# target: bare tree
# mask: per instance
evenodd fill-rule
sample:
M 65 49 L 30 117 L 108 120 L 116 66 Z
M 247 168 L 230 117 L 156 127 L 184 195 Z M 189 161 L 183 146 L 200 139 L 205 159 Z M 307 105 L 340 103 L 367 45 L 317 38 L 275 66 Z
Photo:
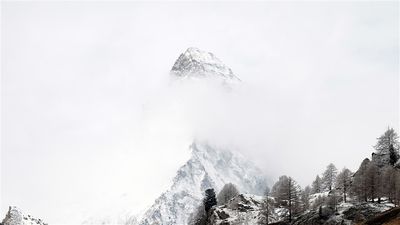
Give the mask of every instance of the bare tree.
M 379 193 L 381 192 L 379 191 L 380 185 L 380 171 L 378 167 L 375 163 L 372 162 L 368 164 L 365 174 L 364 173 L 366 182 L 367 193 L 370 199 L 374 202 L 375 198 L 380 198 Z
M 327 167 L 323 175 L 322 182 L 323 180 L 324 188 L 326 189 L 330 191 L 331 191 L 334 185 L 337 173 L 337 170 L 334 164 L 332 163 L 330 163 Z
M 235 185 L 231 183 L 227 183 L 229 184 L 225 184 L 222 189 L 217 196 L 217 199 L 218 205 L 223 205 L 225 204 L 234 197 L 238 195 L 239 193 L 239 192 Z
M 270 189 L 267 187 L 264 193 L 264 198 L 262 204 L 262 213 L 263 217 L 261 219 L 260 223 L 263 224 L 269 224 L 270 219 L 274 211 L 274 201 L 272 197 L 271 196 Z
M 396 170 L 395 173 L 395 201 L 394 201 L 397 206 L 400 206 L 400 171 L 398 170 Z
M 322 180 L 319 176 L 318 174 L 312 184 L 312 192 L 313 194 L 322 192 Z
M 396 149 L 399 149 L 399 140 L 398 142 L 399 137 L 398 135 L 393 128 L 388 128 L 383 135 L 379 136 L 377 144 L 373 147 L 376 149 L 377 153 L 388 153 L 389 149 L 391 145 Z
M 352 185 L 351 190 L 354 196 L 355 196 L 360 200 L 366 201 L 368 200 L 368 196 L 367 183 L 366 174 L 368 166 L 371 162 L 367 157 L 366 159 L 364 159 L 356 173 L 354 175 L 353 181 Z
M 310 200 L 311 188 L 310 186 L 306 186 L 301 192 L 301 196 L 302 210 L 303 212 L 309 210 L 310 206 Z
M 383 195 L 387 197 L 389 200 L 389 201 L 393 203 L 396 198 L 396 169 L 390 166 L 385 166 L 382 170 L 382 181 L 383 179 L 382 185 L 382 189 Z M 397 187 L 397 189 L 400 189 L 400 187 Z
M 339 189 L 340 189 L 343 196 L 343 201 L 346 202 L 347 198 L 348 189 L 350 188 L 352 176 L 352 172 L 348 169 L 347 168 L 343 168 L 341 172 L 338 175 L 336 179 L 336 183 L 335 186 Z
M 379 167 L 383 167 L 387 165 L 389 165 L 394 166 L 398 160 L 400 156 L 399 155 L 399 137 L 397 133 L 395 132 L 393 128 L 388 128 L 383 135 L 381 135 L 378 139 L 377 143 L 374 147 L 376 151 L 372 154 L 372 161 L 374 161 Z
M 294 215 L 295 215 L 300 212 L 300 201 L 299 197 L 300 193 L 300 188 L 298 184 L 290 177 L 285 176 L 281 176 L 278 181 L 274 184 L 272 191 L 273 196 L 274 196 L 276 201 L 279 206 L 287 209 L 288 211 L 288 220 L 291 221 Z

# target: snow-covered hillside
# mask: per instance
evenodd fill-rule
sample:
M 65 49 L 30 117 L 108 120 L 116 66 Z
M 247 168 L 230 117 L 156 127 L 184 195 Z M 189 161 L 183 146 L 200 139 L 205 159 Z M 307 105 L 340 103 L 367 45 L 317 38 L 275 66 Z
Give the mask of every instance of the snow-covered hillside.
M 265 213 L 263 210 L 263 204 L 264 200 L 262 196 L 247 194 L 240 194 L 230 200 L 227 204 L 218 206 L 214 208 L 208 222 L 213 225 L 239 224 L 264 224 L 266 220 Z M 271 212 L 272 215 L 269 215 L 268 219 L 269 223 L 278 222 L 281 218 L 278 212 Z
M 201 202 L 205 190 L 209 188 L 213 188 L 218 192 L 227 183 L 232 183 L 236 185 L 241 193 L 261 194 L 267 185 L 267 181 L 263 176 L 261 171 L 249 161 L 239 154 L 226 150 L 218 149 L 207 144 L 194 142 L 190 147 L 192 154 L 190 159 L 179 169 L 172 185 L 169 190 L 162 194 L 146 212 L 139 224 L 142 225 L 186 225 L 190 215 L 197 207 Z
M 33 218 L 31 215 L 24 214 L 20 209 L 14 206 L 10 206 L 8 211 L 6 215 L 1 224 L 4 225 L 48 225 L 45 223 L 40 219 Z

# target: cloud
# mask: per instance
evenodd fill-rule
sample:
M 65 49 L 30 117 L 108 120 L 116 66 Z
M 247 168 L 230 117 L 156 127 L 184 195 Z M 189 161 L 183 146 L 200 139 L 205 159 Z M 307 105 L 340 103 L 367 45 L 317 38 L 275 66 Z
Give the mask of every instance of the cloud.
M 3 215 L 9 204 L 16 205 L 51 223 L 77 223 L 102 203 L 118 198 L 124 193 L 131 193 L 132 210 L 142 210 L 167 188 L 176 170 L 188 157 L 187 147 L 194 138 L 206 139 L 241 151 L 270 175 L 290 174 L 304 186 L 330 162 L 355 169 L 364 157 L 369 156 L 376 138 L 389 125 L 399 128 L 398 31 L 398 2 L 374 3 L 275 3 L 271 2 L 233 3 L 142 3 L 134 2 L 112 3 L 73 2 L 63 3 L 7 3 L 2 4 L 2 111 L 1 206 Z M 168 73 L 179 54 L 192 45 L 212 52 L 230 67 L 243 82 L 231 91 L 221 91 L 218 86 L 208 82 L 171 83 Z

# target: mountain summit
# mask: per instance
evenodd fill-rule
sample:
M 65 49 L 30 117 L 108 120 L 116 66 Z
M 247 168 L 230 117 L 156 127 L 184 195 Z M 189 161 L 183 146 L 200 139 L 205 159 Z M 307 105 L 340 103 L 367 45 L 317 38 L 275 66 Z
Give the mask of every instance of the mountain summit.
M 5 218 L 4 218 L 0 224 L 5 225 L 47 225 L 47 223 L 45 223 L 40 219 L 33 218 L 32 216 L 24 214 L 20 209 L 14 206 L 10 206 Z
M 233 80 L 240 81 L 240 79 L 233 74 L 232 70 L 228 67 L 219 59 L 213 54 L 209 52 L 203 51 L 197 48 L 191 47 L 181 54 L 174 64 L 171 70 L 171 74 L 180 77 L 214 77 L 221 78 L 225 80 Z
M 139 225 L 187 225 L 189 217 L 202 202 L 204 191 L 209 188 L 214 188 L 217 194 L 225 184 L 230 183 L 235 184 L 241 193 L 262 194 L 267 186 L 267 180 L 262 176 L 262 172 L 255 166 L 238 153 L 214 147 L 204 143 L 193 142 L 190 147 L 191 153 L 191 157 L 178 171 L 169 190 L 163 193 L 145 213 Z

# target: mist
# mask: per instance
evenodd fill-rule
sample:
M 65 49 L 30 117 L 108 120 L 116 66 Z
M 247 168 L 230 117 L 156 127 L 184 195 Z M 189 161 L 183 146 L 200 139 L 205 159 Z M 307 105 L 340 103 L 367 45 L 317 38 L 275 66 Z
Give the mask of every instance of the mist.
M 363 159 L 370 156 L 377 138 L 389 126 L 399 129 L 399 19 L 398 2 L 370 3 L 363 2 L 343 3 L 278 3 L 274 2 L 230 3 L 206 3 L 76 2 L 2 2 L 1 49 L 2 94 L 1 215 L 5 213 L 9 205 L 16 205 L 52 224 L 76 224 L 122 196 L 129 196 L 126 203 L 132 210 L 140 212 L 153 202 L 156 197 L 168 188 L 176 171 L 190 157 L 188 147 L 193 140 L 205 141 L 240 152 L 255 163 L 273 180 L 284 174 L 290 175 L 303 186 L 308 184 L 332 161 L 338 168 L 347 167 L 354 171 Z M 174 80 L 168 72 L 180 54 L 192 46 L 212 52 L 228 66 L 243 81 L 227 88 L 212 80 Z

